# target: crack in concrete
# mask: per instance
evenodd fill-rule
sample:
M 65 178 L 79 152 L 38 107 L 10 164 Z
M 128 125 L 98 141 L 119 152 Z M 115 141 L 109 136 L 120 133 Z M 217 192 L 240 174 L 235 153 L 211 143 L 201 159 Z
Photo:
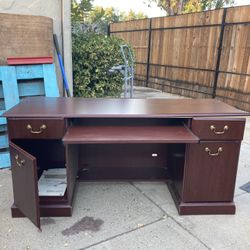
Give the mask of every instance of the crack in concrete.
M 163 217 L 156 220 L 152 222 L 146 224 L 140 227 L 136 228 L 130 230 L 113 236 L 103 240 L 95 243 L 83 248 L 77 250 L 85 250 L 90 248 L 96 246 L 124 235 L 126 235 L 132 232 L 134 232 L 141 229 L 159 222 L 162 221 L 166 220 L 166 218 L 169 218 L 179 226 L 191 236 L 204 246 L 206 249 L 210 250 L 212 249 L 208 246 L 201 240 L 195 235 L 186 228 L 180 223 L 174 219 L 174 217 L 170 215 L 153 200 L 142 191 L 141 189 L 134 185 L 134 183 L 130 182 L 130 184 L 148 200 L 155 206 L 160 209 L 163 214 L 163 215 L 168 216 L 165 218 Z
M 186 228 L 181 224 L 177 221 L 162 208 L 153 200 L 142 191 L 141 189 L 134 185 L 134 183 L 130 182 L 130 184 L 148 200 L 155 206 L 160 209 L 161 212 L 166 216 L 168 216 L 165 218 L 163 217 L 156 220 L 152 222 L 146 224 L 138 228 L 135 228 L 130 230 L 113 236 L 103 240 L 95 243 L 83 248 L 77 250 L 85 250 L 90 248 L 94 246 L 96 246 L 119 237 L 141 229 L 159 222 L 162 221 L 166 220 L 166 218 L 170 218 L 173 221 L 185 231 L 203 245 L 206 249 L 210 250 L 212 249 L 208 246 L 195 235 Z
M 139 188 L 132 182 L 129 183 L 136 189 L 136 190 L 140 192 L 140 194 L 141 194 L 152 203 L 159 209 L 163 212 L 162 213 L 168 217 L 172 217 L 169 215 L 168 215 L 164 209 L 159 206 L 161 205 L 159 205 L 153 200 L 148 196 Z
M 8 11 L 8 10 L 12 10 L 15 3 L 15 0 L 12 0 L 11 4 L 9 1 L 8 3 L 9 5 L 8 6 L 4 6 L 3 9 L 3 10 Z
M 130 233 L 141 229 L 154 224 L 162 220 L 164 220 L 164 218 L 159 218 L 161 219 L 158 219 L 152 222 L 146 224 L 140 227 L 135 228 L 125 232 L 112 236 L 104 240 L 102 240 L 100 241 L 83 248 L 77 249 L 80 250 L 85 250 L 91 248 L 91 247 L 99 245 L 108 241 Z
M 248 192 L 241 190 L 244 192 L 239 194 L 238 194 L 234 196 L 234 198 L 238 198 L 238 197 L 246 194 L 250 194 Z
M 203 246 L 209 250 L 211 250 L 211 248 L 207 245 L 200 239 L 189 230 L 186 228 L 172 216 L 170 215 L 163 209 L 153 200 L 145 194 L 146 193 L 141 190 L 141 189 L 134 185 L 134 183 L 130 182 L 131 185 L 136 189 L 145 197 L 153 204 L 161 210 L 167 217 L 171 219 L 184 230 L 190 235 L 203 245 Z
M 127 231 L 113 236 L 101 241 L 95 243 L 83 248 L 77 250 L 85 250 L 90 248 L 101 244 L 114 239 L 130 233 L 139 230 L 148 226 L 150 226 L 161 221 L 163 221 L 167 218 L 164 218 L 164 216 L 170 217 L 167 214 L 161 207 L 154 203 L 155 202 L 148 197 L 146 195 L 145 197 L 144 193 L 131 182 L 128 182 L 141 194 L 143 194 L 145 198 L 158 207 L 163 214 L 163 217 L 156 220 L 152 222 L 145 224 L 144 225 Z

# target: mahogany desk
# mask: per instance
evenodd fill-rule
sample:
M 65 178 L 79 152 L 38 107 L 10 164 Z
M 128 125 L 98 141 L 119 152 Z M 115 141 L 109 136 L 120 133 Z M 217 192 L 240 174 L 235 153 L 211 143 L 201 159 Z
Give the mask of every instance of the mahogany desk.
M 239 118 L 250 114 L 234 108 L 220 101 L 212 99 L 100 99 L 34 97 L 26 99 L 4 114 L 8 121 L 8 127 L 12 168 L 14 203 L 11 209 L 13 217 L 27 216 L 34 224 L 40 227 L 40 216 L 72 216 L 72 204 L 75 184 L 77 180 L 119 179 L 126 180 L 166 180 L 180 215 L 209 214 L 235 214 L 235 205 L 233 201 L 235 182 L 241 141 L 243 137 L 245 118 Z M 67 174 L 67 188 L 64 197 L 38 197 L 38 179 L 44 170 L 50 168 L 66 168 Z

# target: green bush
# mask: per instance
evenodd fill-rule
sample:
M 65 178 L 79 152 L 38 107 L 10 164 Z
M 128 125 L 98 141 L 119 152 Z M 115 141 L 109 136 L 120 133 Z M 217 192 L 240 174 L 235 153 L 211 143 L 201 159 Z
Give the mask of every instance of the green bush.
M 72 37 L 73 74 L 74 84 L 74 96 L 85 97 L 119 97 L 122 91 L 123 77 L 120 73 L 109 74 L 108 72 L 111 67 L 116 65 L 123 64 L 123 62 L 120 50 L 120 45 L 125 43 L 121 39 L 114 37 L 107 37 L 103 35 L 92 33 L 82 33 L 74 34 L 73 32 Z

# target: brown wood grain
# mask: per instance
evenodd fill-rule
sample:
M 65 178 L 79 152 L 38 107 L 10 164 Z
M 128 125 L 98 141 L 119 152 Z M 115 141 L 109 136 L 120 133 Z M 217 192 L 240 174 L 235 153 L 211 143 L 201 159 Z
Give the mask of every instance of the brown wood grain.
M 148 144 L 87 144 L 79 145 L 79 180 L 95 180 L 99 179 L 106 180 L 129 180 L 138 179 L 142 180 L 162 179 L 166 179 L 168 175 L 168 162 L 167 157 L 168 145 L 164 144 L 153 144 Z
M 1 50 L 0 59 L 0 65 L 7 65 L 7 57 L 32 57 L 53 56 L 53 21 L 51 18 L 38 16 L 19 15 L 13 14 L 6 14 L 0 13 L 0 52 Z
M 235 204 L 234 202 L 212 202 L 206 203 L 201 202 L 199 203 L 181 203 L 179 206 L 179 214 L 182 215 L 195 215 L 218 214 L 235 214 L 236 209 Z
M 152 28 L 174 27 L 189 26 L 199 25 L 214 24 L 219 24 L 221 20 L 223 12 L 223 10 L 215 10 L 213 11 L 209 11 L 190 14 L 186 14 L 182 15 L 174 16 L 163 17 L 153 18 Z
M 26 139 L 60 139 L 64 136 L 66 129 L 66 125 L 64 119 L 48 119 L 44 118 L 46 119 L 9 119 L 8 122 L 8 129 L 9 137 L 12 139 L 19 139 L 17 138 Z M 43 125 L 47 125 L 45 129 L 41 129 L 42 124 Z M 29 125 L 32 127 L 32 131 L 26 127 Z M 38 133 L 33 133 L 35 132 L 40 132 Z
M 199 118 L 193 118 L 191 128 L 193 133 L 198 136 L 201 140 L 231 140 L 229 141 L 236 140 L 242 140 L 243 138 L 245 124 L 245 120 L 244 118 L 232 119 L 226 118 L 228 119 L 223 119 Z M 213 125 L 215 127 L 214 131 L 209 128 Z M 226 125 L 228 128 L 228 130 L 223 129 Z
M 76 181 L 78 170 L 78 164 L 79 160 L 78 149 L 77 145 L 67 145 L 65 155 L 66 153 L 66 159 L 67 177 L 67 190 L 68 204 L 71 205 L 72 205 L 74 192 L 75 188 Z
M 189 129 L 183 126 L 71 126 L 68 130 L 63 139 L 64 144 L 77 144 L 100 143 L 163 143 L 197 143 L 199 140 L 199 138 L 192 134 Z
M 38 194 L 38 184 L 37 167 L 36 158 L 26 152 L 16 145 L 10 141 L 10 150 L 12 169 L 13 192 L 15 204 L 22 213 L 27 217 L 40 229 L 40 214 Z M 21 160 L 23 162 L 21 165 Z M 15 157 L 18 156 L 18 159 Z
M 226 22 L 228 23 L 243 22 L 248 22 L 250 18 L 249 14 L 250 10 L 250 6 L 248 5 L 244 6 L 242 6 L 231 8 L 228 9 L 227 12 Z
M 31 97 L 26 99 L 5 113 L 4 116 L 10 118 L 90 118 L 138 118 L 182 118 L 193 117 L 216 116 L 240 116 L 249 115 L 249 113 L 239 110 L 220 101 L 213 99 L 111 99 L 107 98 L 93 99 L 76 98 L 50 97 Z
M 188 147 L 184 172 L 183 187 L 183 192 L 181 196 L 183 202 L 228 202 L 233 201 L 234 191 L 240 145 L 240 142 L 234 141 L 229 142 L 209 141 L 205 141 L 198 144 L 189 145 Z M 221 147 L 223 151 L 217 156 L 210 156 L 205 150 L 206 147 L 210 149 L 212 154 L 218 153 L 218 148 Z
M 235 204 L 234 202 L 182 202 L 179 191 L 176 189 L 176 185 L 170 180 L 168 180 L 167 183 L 169 190 L 174 201 L 176 205 L 178 211 L 180 215 L 195 215 L 216 214 L 235 214 L 236 209 Z
M 72 216 L 72 205 L 64 204 L 48 204 L 44 205 L 40 205 L 40 216 L 43 217 L 68 217 Z M 13 204 L 11 207 L 11 213 L 13 218 L 25 217 L 18 207 Z

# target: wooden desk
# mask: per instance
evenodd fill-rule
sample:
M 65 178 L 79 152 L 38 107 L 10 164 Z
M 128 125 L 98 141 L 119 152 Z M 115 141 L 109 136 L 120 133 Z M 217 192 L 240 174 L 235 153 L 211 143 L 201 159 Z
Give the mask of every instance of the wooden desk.
M 250 115 L 217 100 L 205 99 L 201 100 L 185 99 L 172 100 L 162 99 L 94 99 L 37 97 L 39 98 L 28 98 L 4 114 L 7 118 L 11 153 L 14 202 L 12 209 L 12 217 L 27 216 L 34 224 L 40 227 L 40 216 L 71 216 L 73 195 L 76 181 L 105 179 L 142 180 L 166 180 L 180 215 L 205 214 L 235 214 L 235 206 L 233 200 L 240 145 L 243 135 L 245 123 L 245 119 L 240 117 Z M 67 174 L 67 189 L 63 197 L 39 197 L 37 183 L 42 171 L 51 168 L 66 168 Z

